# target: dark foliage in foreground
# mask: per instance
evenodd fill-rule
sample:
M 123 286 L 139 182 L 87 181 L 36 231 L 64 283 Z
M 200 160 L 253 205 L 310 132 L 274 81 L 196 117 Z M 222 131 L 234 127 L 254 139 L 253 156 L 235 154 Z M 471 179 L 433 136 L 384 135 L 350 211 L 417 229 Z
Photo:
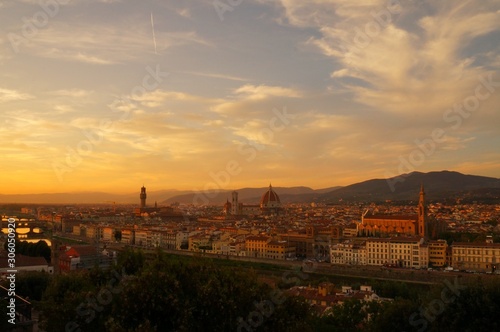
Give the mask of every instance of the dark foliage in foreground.
M 96 269 L 88 272 L 60 276 L 56 276 L 45 292 L 41 306 L 44 313 L 42 324 L 47 331 L 134 331 L 237 331 L 239 326 L 241 331 L 257 330 L 262 331 L 311 331 L 308 325 L 309 306 L 303 299 L 286 297 L 283 292 L 274 290 L 267 285 L 258 281 L 256 273 L 218 266 L 213 261 L 205 259 L 184 260 L 173 258 L 168 258 L 159 251 L 155 259 L 146 263 L 142 258 L 142 254 L 131 251 L 123 254 L 118 264 L 112 271 L 104 272 Z M 256 308 L 264 303 L 262 309 Z
M 466 282 L 451 275 L 448 281 L 433 287 L 429 291 L 418 294 L 396 283 L 384 282 L 381 291 L 389 296 L 391 287 L 398 295 L 393 301 L 380 303 L 374 302 L 367 303 L 354 300 L 345 301 L 343 305 L 331 308 L 326 316 L 318 317 L 312 307 L 301 298 L 286 296 L 284 292 L 259 282 L 256 274 L 250 270 L 228 266 L 203 258 L 186 259 L 157 252 L 155 258 L 147 260 L 141 252 L 127 251 L 121 254 L 117 265 L 107 272 L 96 269 L 90 271 L 50 277 L 46 274 L 20 275 L 19 286 L 20 295 L 29 296 L 43 313 L 41 317 L 41 327 L 47 331 L 127 331 L 131 332 L 152 331 L 348 331 L 468 331 L 500 330 L 496 317 L 500 311 L 500 278 L 479 279 Z M 295 284 L 283 285 L 285 289 Z
M 43 257 L 46 261 L 50 263 L 51 259 L 51 249 L 45 241 L 41 240 L 35 243 L 31 243 L 26 241 L 16 240 L 16 254 L 21 254 L 26 256 L 35 257 Z M 4 250 L 8 251 L 7 247 L 8 243 L 6 240 L 4 243 Z

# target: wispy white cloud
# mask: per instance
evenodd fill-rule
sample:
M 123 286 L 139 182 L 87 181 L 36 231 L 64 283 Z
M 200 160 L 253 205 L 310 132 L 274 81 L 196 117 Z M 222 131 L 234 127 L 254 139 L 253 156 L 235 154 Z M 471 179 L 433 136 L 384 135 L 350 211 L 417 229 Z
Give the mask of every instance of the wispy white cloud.
M 250 79 L 229 75 L 217 73 L 197 72 L 189 71 L 185 71 L 187 72 L 183 72 L 183 73 L 191 75 L 206 77 L 234 81 L 239 81 L 246 82 L 250 81 Z
M 405 1 L 397 2 L 390 2 L 379 0 L 370 1 L 318 0 L 306 3 L 294 0 L 281 0 L 285 17 L 290 24 L 302 27 L 314 27 L 322 36 L 309 38 L 308 44 L 317 48 L 328 57 L 332 58 L 341 67 L 332 72 L 331 78 L 339 80 L 351 91 L 359 102 L 373 106 L 382 111 L 407 112 L 419 108 L 423 111 L 432 112 L 445 109 L 477 84 L 477 76 L 483 73 L 484 64 L 479 65 L 474 63 L 475 59 L 462 53 L 474 39 L 500 29 L 500 12 L 496 3 L 492 1 L 485 2 L 471 1 L 462 3 L 448 2 L 440 3 L 425 1 L 418 5 L 433 8 L 429 11 L 417 8 L 418 4 Z M 406 15 L 419 22 L 418 29 L 411 29 L 403 23 Z M 360 80 L 361 84 L 351 82 L 349 78 Z
M 271 101 L 275 102 L 281 99 L 278 104 L 283 104 L 283 100 L 293 99 L 298 98 L 304 94 L 299 89 L 277 86 L 247 84 L 234 89 L 230 95 L 223 101 L 214 106 L 212 110 L 218 113 L 227 115 L 232 114 L 239 114 L 247 117 L 258 116 L 258 114 L 266 113 L 270 110 L 272 110 L 272 105 Z
M 238 88 L 234 92 L 235 94 L 245 96 L 245 98 L 256 100 L 263 99 L 271 96 L 275 96 L 296 98 L 300 97 L 301 93 L 297 90 L 283 87 L 275 86 L 259 85 L 259 86 L 247 84 Z
M 35 37 L 28 39 L 23 47 L 24 52 L 43 57 L 101 65 L 117 64 L 136 60 L 154 52 L 151 40 L 151 28 L 149 20 L 145 22 L 137 22 L 131 26 L 128 22 L 113 24 L 115 25 L 93 24 L 92 26 L 76 23 L 71 24 L 55 21 L 44 29 L 40 29 Z M 207 46 L 211 46 L 209 42 L 202 39 L 193 31 L 178 31 L 174 32 L 156 31 L 156 39 L 159 52 L 175 47 L 192 44 Z
M 0 89 L 0 103 L 3 102 L 15 101 L 26 100 L 34 98 L 32 95 L 16 90 L 1 88 Z
M 52 92 L 54 95 L 68 97 L 78 98 L 82 98 L 87 97 L 93 93 L 93 91 L 83 90 L 85 89 L 78 89 L 74 88 L 76 89 L 67 89 L 59 90 Z
M 188 7 L 184 7 L 184 8 L 177 9 L 176 12 L 179 15 L 185 18 L 191 18 L 191 11 Z
M 201 187 L 212 180 L 208 174 L 224 170 L 229 161 L 237 161 L 242 168 L 241 174 L 232 178 L 228 187 L 234 188 L 265 179 L 284 185 L 307 185 L 318 187 L 350 183 L 396 171 L 400 161 L 418 148 L 418 143 L 430 138 L 434 129 L 443 128 L 445 135 L 418 170 L 453 169 L 480 174 L 498 174 L 498 134 L 500 90 L 494 85 L 495 92 L 457 126 L 443 119 L 443 113 L 473 94 L 479 78 L 500 71 L 498 0 L 443 1 L 335 0 L 261 0 L 246 2 L 224 14 L 225 21 L 221 23 L 211 0 L 190 0 L 181 2 L 155 1 L 139 4 L 133 1 L 72 0 L 19 47 L 15 55 L 7 37 L 8 32 L 22 33 L 23 22 L 41 9 L 39 1 L 31 0 L 1 2 L 11 14 L 0 22 L 4 35 L 0 37 L 0 62 L 2 66 L 0 96 L 0 141 L 12 143 L 0 146 L 1 155 L 17 162 L 0 165 L 1 182 L 8 188 L 20 182 L 26 191 L 71 189 L 78 190 L 84 185 L 105 190 L 125 190 L 145 180 L 160 186 L 165 183 L 180 187 Z M 82 160 L 65 175 L 63 184 L 58 181 L 51 167 L 53 160 L 65 164 L 67 156 L 97 138 L 90 153 L 80 156 Z M 151 69 L 159 68 L 170 73 L 167 79 L 155 81 Z M 288 123 L 272 122 L 283 109 L 293 116 Z M 151 26 L 152 11 L 158 54 L 154 53 Z M 105 129 L 101 127 L 102 120 L 111 120 L 113 125 Z M 255 154 L 255 161 L 248 161 L 252 150 Z M 477 159 L 477 164 L 463 162 Z
M 57 1 L 58 6 L 72 5 L 76 5 L 84 3 L 94 2 L 101 3 L 119 3 L 124 2 L 121 0 L 67 0 L 63 1 Z M 38 0 L 16 0 L 10 2 L 21 2 L 36 5 L 40 5 L 40 1 Z
M 442 142 L 440 142 L 440 147 L 444 150 L 451 150 L 453 151 L 465 149 L 467 147 L 467 143 L 473 141 L 477 138 L 473 137 L 464 138 L 453 136 L 447 135 L 442 138 Z
M 73 106 L 64 104 L 58 104 L 53 107 L 53 111 L 58 114 L 63 114 L 72 113 L 76 112 L 76 111 Z

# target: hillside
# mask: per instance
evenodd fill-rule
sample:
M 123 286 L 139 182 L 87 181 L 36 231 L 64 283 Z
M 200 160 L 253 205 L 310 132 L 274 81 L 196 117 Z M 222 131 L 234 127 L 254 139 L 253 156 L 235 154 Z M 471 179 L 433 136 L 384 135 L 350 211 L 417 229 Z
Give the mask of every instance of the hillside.
M 343 187 L 337 190 L 321 195 L 318 199 L 319 202 L 325 202 L 329 203 L 341 201 L 372 201 L 395 200 L 414 200 L 418 199 L 418 194 L 422 183 L 425 189 L 427 199 L 446 199 L 463 197 L 477 195 L 477 197 L 488 196 L 494 195 L 500 187 L 500 179 L 488 177 L 471 175 L 465 175 L 457 172 L 443 171 L 425 173 L 419 172 L 415 172 L 388 179 L 373 179 Z
M 315 190 L 308 187 L 301 186 L 299 187 L 273 187 L 273 188 L 279 196 L 282 203 L 309 202 L 323 194 L 327 192 L 331 192 L 342 187 L 334 187 Z M 176 202 L 190 204 L 194 202 L 199 203 L 223 205 L 227 200 L 231 201 L 232 190 L 222 190 L 218 192 L 203 193 L 205 192 L 183 194 L 172 197 L 162 202 L 162 203 L 169 204 Z M 247 188 L 235 189 L 238 193 L 238 200 L 243 203 L 248 204 L 259 204 L 261 197 L 268 189 L 268 187 L 261 187 L 259 188 Z
M 273 187 L 283 203 L 305 203 L 316 202 L 332 204 L 340 202 L 376 202 L 388 200 L 417 200 L 421 184 L 424 185 L 428 200 L 451 200 L 461 199 L 465 202 L 483 202 L 491 204 L 500 204 L 500 179 L 473 175 L 467 175 L 451 171 L 426 172 L 415 172 L 388 179 L 373 179 L 342 187 L 333 187 L 315 190 L 305 186 L 289 187 Z M 0 195 L 0 204 L 13 203 L 40 204 L 99 204 L 116 202 L 116 204 L 139 204 L 139 187 L 136 192 L 120 194 L 97 192 L 55 193 L 46 194 Z M 223 190 L 208 193 L 185 190 L 172 190 L 147 191 L 147 203 L 153 205 L 155 201 L 161 204 L 170 204 L 176 202 L 186 204 L 198 204 L 221 205 L 227 200 L 231 200 L 231 194 L 233 190 Z M 269 187 L 235 189 L 238 193 L 240 202 L 247 204 L 258 204 L 262 195 Z
M 63 193 L 22 194 L 14 195 L 4 195 L 0 194 L 0 204 L 11 203 L 42 204 L 95 204 L 116 202 L 116 204 L 131 204 L 138 203 L 139 199 L 139 187 L 136 193 L 117 194 L 100 192 L 85 192 Z M 169 190 L 162 190 L 158 191 L 148 191 L 148 202 L 163 201 L 173 196 L 185 193 L 189 191 Z

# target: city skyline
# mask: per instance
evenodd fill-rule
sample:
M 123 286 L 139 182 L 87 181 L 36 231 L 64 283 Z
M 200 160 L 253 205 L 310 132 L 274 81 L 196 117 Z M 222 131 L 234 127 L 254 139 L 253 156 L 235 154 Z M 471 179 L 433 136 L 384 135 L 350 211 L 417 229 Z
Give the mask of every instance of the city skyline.
M 428 172 L 444 170 L 500 178 L 500 136 L 498 131 L 500 94 L 500 5 L 495 1 L 443 2 L 419 1 L 375 1 L 316 0 L 306 4 L 298 0 L 212 1 L 185 1 L 177 3 L 100 0 L 48 1 L 4 1 L 0 6 L 0 62 L 3 68 L 0 83 L 0 150 L 5 160 L 0 169 L 3 194 L 47 193 L 89 191 L 128 192 L 144 182 L 150 191 L 171 188 L 183 190 L 228 189 L 275 184 L 281 187 L 309 185 L 313 189 L 347 185 L 375 178 L 387 178 L 414 171 Z

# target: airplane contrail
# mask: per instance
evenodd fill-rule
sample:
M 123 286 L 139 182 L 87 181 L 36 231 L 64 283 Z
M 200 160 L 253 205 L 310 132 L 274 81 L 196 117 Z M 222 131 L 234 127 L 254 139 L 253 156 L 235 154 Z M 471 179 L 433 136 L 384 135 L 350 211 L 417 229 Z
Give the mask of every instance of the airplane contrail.
M 153 40 L 154 44 L 155 54 L 159 54 L 157 52 L 157 47 L 155 35 L 154 22 L 153 15 L 151 11 L 151 22 L 152 28 Z

